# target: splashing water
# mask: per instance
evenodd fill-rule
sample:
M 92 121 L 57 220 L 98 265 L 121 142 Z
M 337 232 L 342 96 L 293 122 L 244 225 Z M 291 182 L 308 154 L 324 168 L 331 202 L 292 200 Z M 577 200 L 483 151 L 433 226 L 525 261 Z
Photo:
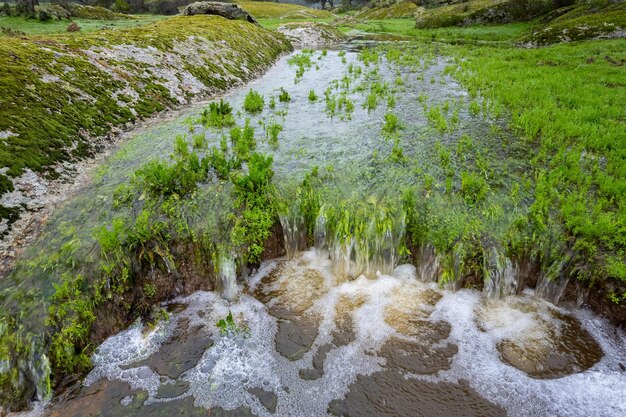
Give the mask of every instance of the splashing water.
M 451 292 L 418 280 L 416 269 L 408 264 L 397 267 L 392 273 L 372 280 L 362 276 L 347 282 L 333 272 L 332 262 L 313 248 L 289 259 L 266 262 L 248 281 L 248 290 L 233 304 L 213 293 L 201 292 L 174 301 L 188 307 L 145 335 L 138 324 L 106 341 L 93 357 L 94 369 L 87 378 L 83 392 L 66 407 L 79 403 L 89 411 L 89 402 L 119 410 L 132 406 L 154 411 L 177 405 L 191 414 L 207 409 L 217 413 L 251 413 L 257 416 L 286 415 L 412 415 L 419 410 L 422 415 L 440 415 L 442 401 L 457 414 L 528 416 L 532 415 L 613 416 L 625 413 L 626 376 L 619 369 L 619 363 L 626 361 L 626 335 L 584 310 L 571 313 L 533 298 L 531 293 L 509 297 L 507 302 L 486 299 L 472 289 Z M 157 374 L 153 357 L 172 343 L 176 352 L 195 349 L 199 352 L 178 377 Z M 206 334 L 213 342 L 199 349 L 185 337 L 173 338 L 181 322 L 194 334 Z M 237 325 L 249 330 L 233 335 L 221 335 L 214 324 L 231 312 Z M 131 388 L 88 390 L 97 383 L 113 387 L 116 381 L 123 381 Z M 167 397 L 163 393 L 174 386 L 181 389 Z M 403 400 L 384 401 L 401 392 Z

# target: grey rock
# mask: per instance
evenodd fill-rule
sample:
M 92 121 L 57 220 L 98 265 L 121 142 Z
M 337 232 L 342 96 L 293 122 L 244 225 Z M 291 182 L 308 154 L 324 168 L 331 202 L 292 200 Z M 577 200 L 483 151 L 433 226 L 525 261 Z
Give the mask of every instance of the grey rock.
M 231 3 L 212 1 L 203 1 L 190 4 L 182 10 L 182 15 L 188 16 L 205 14 L 210 15 L 216 15 L 233 20 L 243 20 L 251 23 L 258 24 L 257 20 L 252 15 L 239 5 Z

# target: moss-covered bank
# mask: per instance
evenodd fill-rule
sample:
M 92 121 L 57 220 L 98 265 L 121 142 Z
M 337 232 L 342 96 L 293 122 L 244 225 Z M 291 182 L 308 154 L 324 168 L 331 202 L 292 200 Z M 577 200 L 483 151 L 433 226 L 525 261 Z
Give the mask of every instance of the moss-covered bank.
M 292 48 L 283 36 L 245 22 L 231 21 L 215 16 L 174 17 L 173 18 L 141 27 L 117 31 L 105 31 L 87 34 L 40 37 L 6 37 L 0 39 L 0 166 L 0 214 L 2 218 L 2 233 L 6 232 L 11 222 L 17 219 L 22 208 L 29 208 L 26 191 L 14 188 L 14 178 L 27 174 L 53 179 L 63 174 L 62 163 L 78 161 L 96 152 L 102 139 L 115 127 L 121 127 L 159 111 L 204 95 L 214 94 L 250 79 L 270 65 L 277 56 Z
M 559 9 L 544 17 L 541 24 L 524 37 L 522 41 L 528 45 L 537 46 L 590 39 L 615 38 L 626 38 L 626 2 L 614 2 L 607 0 L 596 0 Z

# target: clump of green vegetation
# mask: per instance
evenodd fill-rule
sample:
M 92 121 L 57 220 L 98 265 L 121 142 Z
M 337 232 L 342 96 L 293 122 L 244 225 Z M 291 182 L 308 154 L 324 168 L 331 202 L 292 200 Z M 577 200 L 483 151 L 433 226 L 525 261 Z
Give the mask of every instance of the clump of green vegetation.
M 308 100 L 311 102 L 316 102 L 318 100 L 318 96 L 316 94 L 314 90 L 310 90 L 308 96 Z
M 287 61 L 289 65 L 297 67 L 296 71 L 296 75 L 295 82 L 297 83 L 303 76 L 306 70 L 310 69 L 313 65 L 312 56 L 315 52 L 311 49 L 303 49 L 302 52 L 294 55 Z
M 427 115 L 429 121 L 440 133 L 444 133 L 448 131 L 448 125 L 444 115 L 440 107 L 436 106 L 432 106 L 429 110 Z
M 261 259 L 265 244 L 271 233 L 271 229 L 276 218 L 275 207 L 272 201 L 271 180 L 274 174 L 271 168 L 273 160 L 271 156 L 266 156 L 254 153 L 248 162 L 248 174 L 239 173 L 235 174 L 232 179 L 236 201 L 236 206 L 240 211 L 240 215 L 236 216 L 230 235 L 232 245 L 242 254 L 244 262 L 248 264 L 257 264 Z
M 399 119 L 395 114 L 391 113 L 387 113 L 384 117 L 385 119 L 385 123 L 382 130 L 384 134 L 390 134 L 394 133 L 403 128 L 403 127 Z
M 484 178 L 472 172 L 464 172 L 461 173 L 461 193 L 468 204 L 473 205 L 478 203 L 484 200 L 489 189 L 488 185 Z
M 250 113 L 260 113 L 263 109 L 265 105 L 265 101 L 263 96 L 258 92 L 251 89 L 245 98 L 243 106 L 244 110 Z
M 204 110 L 200 119 L 201 124 L 206 127 L 214 127 L 220 129 L 226 127 L 232 127 L 235 123 L 235 119 L 230 104 L 226 103 L 222 100 L 218 103 L 210 103 L 209 108 Z
M 284 103 L 286 102 L 290 102 L 291 100 L 291 98 L 289 94 L 285 89 L 281 87 L 279 95 L 279 101 Z
M 234 319 L 231 311 L 229 309 L 229 312 L 225 319 L 220 319 L 216 324 L 216 325 L 220 332 L 221 336 L 233 336 L 238 335 L 245 336 L 249 334 L 249 329 L 246 324 L 240 325 L 237 324 Z
M 273 122 L 266 126 L 266 131 L 269 143 L 273 146 L 278 146 L 279 142 L 278 143 L 278 138 L 279 134 L 283 131 L 283 127 L 280 123 Z
M 234 127 L 230 132 L 230 137 L 232 148 L 232 152 L 239 161 L 245 161 L 249 160 L 257 145 L 254 135 L 254 128 L 251 127 L 249 118 L 247 119 L 243 127 Z

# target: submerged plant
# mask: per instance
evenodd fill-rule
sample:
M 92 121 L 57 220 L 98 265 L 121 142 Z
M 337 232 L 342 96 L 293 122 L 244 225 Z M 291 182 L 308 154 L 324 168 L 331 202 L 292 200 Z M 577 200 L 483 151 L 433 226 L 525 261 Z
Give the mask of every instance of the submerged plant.
M 289 94 L 285 89 L 281 87 L 279 95 L 279 101 L 282 102 L 290 102 L 291 100 L 291 98 Z
M 233 126 L 235 123 L 235 119 L 232 113 L 232 108 L 229 103 L 220 100 L 220 103 L 211 102 L 208 109 L 205 109 L 202 114 L 200 121 L 204 127 L 209 127 L 220 128 Z

